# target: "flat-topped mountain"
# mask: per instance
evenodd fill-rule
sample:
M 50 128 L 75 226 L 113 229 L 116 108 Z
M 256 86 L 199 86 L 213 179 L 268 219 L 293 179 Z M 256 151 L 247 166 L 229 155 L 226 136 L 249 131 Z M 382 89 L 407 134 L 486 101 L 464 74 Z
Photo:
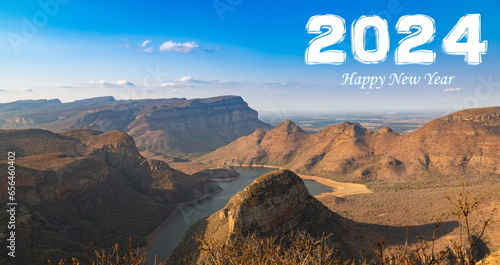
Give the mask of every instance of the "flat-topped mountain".
M 310 195 L 302 179 L 294 173 L 288 170 L 278 170 L 260 176 L 244 189 L 232 197 L 224 208 L 193 225 L 184 240 L 174 252 L 166 264 L 182 264 L 182 260 L 191 255 L 202 260 L 203 256 L 196 252 L 196 244 L 192 238 L 196 234 L 205 240 L 219 246 L 250 234 L 254 234 L 260 237 L 281 236 L 296 232 L 305 233 L 314 237 L 319 237 L 323 235 L 333 234 L 329 241 L 330 245 L 337 248 L 340 254 L 353 254 L 361 250 L 367 251 L 371 242 L 379 238 L 373 233 L 331 211 L 317 199 Z M 357 247 L 364 245 L 365 249 L 359 248 L 351 253 L 353 243 Z
M 16 230 L 18 249 L 18 264 L 44 264 L 50 259 L 77 256 L 87 251 L 92 241 L 96 246 L 105 248 L 117 242 L 125 243 L 130 236 L 136 243 L 145 244 L 145 237 L 155 229 L 175 209 L 176 203 L 194 200 L 206 192 L 216 192 L 221 189 L 206 178 L 188 175 L 173 169 L 161 161 L 145 159 L 139 152 L 132 137 L 121 131 L 102 132 L 88 129 L 71 130 L 58 134 L 46 130 L 36 129 L 24 130 L 0 130 L 0 150 L 5 156 L 0 162 L 0 171 L 8 172 L 7 152 L 15 152 L 15 200 L 18 204 Z M 0 189 L 6 191 L 9 179 L 3 176 L 0 181 Z M 7 225 L 0 228 L 0 240 L 7 240 Z M 8 200 L 8 192 L 0 192 L 0 201 L 4 203 Z M 7 214 L 4 210 L 0 215 L 0 220 L 6 220 Z
M 426 176 L 458 176 L 500 174 L 500 106 L 487 108 L 463 110 L 432 121 L 410 135 L 402 136 L 387 128 L 374 132 L 363 127 L 357 123 L 346 122 L 328 127 L 315 134 L 307 134 L 291 121 L 285 121 L 270 131 L 258 130 L 196 160 L 194 162 L 216 166 L 231 164 L 236 165 L 273 165 L 285 167 L 301 173 L 354 181 L 366 181 L 380 179 L 411 179 Z
M 58 132 L 76 129 L 93 129 L 106 132 L 114 130 L 123 130 L 133 137 L 140 150 L 159 154 L 188 153 L 211 151 L 228 143 L 242 136 L 247 135 L 260 128 L 267 129 L 272 128 L 258 119 L 258 113 L 252 109 L 248 105 L 240 96 L 222 96 L 212 98 L 188 100 L 184 98 L 128 100 L 116 100 L 112 97 L 104 97 L 81 100 L 68 103 L 62 103 L 58 100 L 26 100 L 0 104 L 0 129 L 17 129 L 40 128 Z

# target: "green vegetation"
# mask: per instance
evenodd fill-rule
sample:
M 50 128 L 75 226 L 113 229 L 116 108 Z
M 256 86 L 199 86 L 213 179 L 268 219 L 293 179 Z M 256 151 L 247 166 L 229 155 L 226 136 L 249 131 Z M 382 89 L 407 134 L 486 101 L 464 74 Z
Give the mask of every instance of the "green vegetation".
M 194 153 L 188 153 L 182 154 L 184 153 L 178 153 L 166 155 L 164 155 L 169 161 L 174 162 L 190 162 L 210 152 L 196 152 Z

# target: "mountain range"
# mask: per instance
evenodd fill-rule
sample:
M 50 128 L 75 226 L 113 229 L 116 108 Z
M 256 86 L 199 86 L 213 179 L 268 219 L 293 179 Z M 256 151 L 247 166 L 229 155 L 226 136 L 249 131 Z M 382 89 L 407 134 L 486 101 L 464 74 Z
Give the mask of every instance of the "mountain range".
M 363 182 L 378 180 L 409 180 L 417 178 L 438 177 L 500 175 L 500 107 L 489 107 L 459 111 L 431 121 L 409 135 L 400 135 L 386 127 L 375 132 L 367 129 L 357 123 L 347 122 L 330 126 L 314 134 L 307 133 L 289 119 L 269 131 L 260 129 L 196 160 L 192 163 L 214 166 L 233 165 L 271 165 L 284 167 L 299 173 L 313 175 L 340 180 Z
M 184 98 L 128 100 L 116 100 L 112 97 L 93 98 L 64 103 L 57 99 L 49 100 L 25 100 L 0 104 L 0 129 L 19 129 L 38 128 L 58 132 L 76 129 L 93 129 L 105 132 L 119 130 L 126 132 L 133 137 L 140 151 L 147 151 L 149 155 L 159 154 L 192 153 L 212 151 L 240 137 L 251 133 L 259 128 L 270 130 L 271 126 L 260 121 L 256 111 L 248 107 L 247 103 L 239 96 L 222 96 L 218 97 L 188 100 Z
M 224 208 L 193 226 L 185 240 L 171 258 L 171 262 L 190 256 L 200 257 L 190 236 L 200 234 L 207 240 L 220 244 L 245 234 L 254 233 L 263 237 L 298 231 L 317 236 L 328 232 L 337 236 L 329 242 L 347 256 L 380 239 L 379 234 L 332 211 L 308 193 L 301 179 L 293 172 L 352 182 L 367 182 L 388 181 L 406 183 L 413 180 L 455 182 L 459 179 L 474 180 L 486 177 L 496 182 L 500 174 L 500 107 L 462 110 L 431 121 L 409 135 L 400 135 L 387 127 L 374 132 L 357 123 L 347 122 L 330 126 L 314 134 L 307 133 L 289 119 L 274 128 L 258 120 L 257 113 L 238 96 L 225 96 L 207 99 L 173 99 L 117 100 L 107 97 L 62 103 L 58 100 L 35 100 L 0 104 L 0 127 L 14 129 L 0 130 L 0 153 L 15 152 L 17 213 L 19 254 L 18 264 L 44 264 L 48 258 L 82 257 L 82 253 L 89 251 L 89 244 L 99 248 L 106 248 L 117 242 L 124 243 L 128 237 L 140 245 L 147 245 L 146 236 L 163 222 L 179 205 L 221 191 L 211 180 L 233 180 L 238 177 L 235 171 L 219 169 L 230 165 L 275 166 L 286 168 L 260 177 L 230 200 Z M 168 164 L 158 160 L 148 160 L 143 154 L 162 154 L 204 152 L 218 149 L 188 163 Z M 8 160 L 0 157 L 0 171 L 8 173 Z M 8 178 L 1 178 L 0 190 L 7 190 Z M 0 229 L 0 239 L 5 240 L 8 231 L 5 226 Z M 5 211 L 0 213 L 0 221 L 7 223 L 8 217 Z M 7 193 L 0 192 L 0 202 L 8 201 Z M 180 165 L 194 175 L 176 170 Z

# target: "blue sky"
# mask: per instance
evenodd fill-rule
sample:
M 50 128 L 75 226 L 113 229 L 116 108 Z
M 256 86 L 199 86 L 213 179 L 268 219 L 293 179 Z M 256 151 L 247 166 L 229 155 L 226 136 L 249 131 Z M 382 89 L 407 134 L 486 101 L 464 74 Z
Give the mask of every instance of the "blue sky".
M 463 108 L 500 105 L 500 35 L 498 15 L 500 11 L 500 2 L 496 0 L 480 0 L 471 2 L 399 0 L 369 1 L 279 1 L 221 0 L 134 1 L 55 0 L 27 1 L 5 0 L 0 3 L 0 103 L 23 99 L 58 98 L 65 101 L 98 96 L 112 95 L 119 99 L 186 97 L 191 98 L 232 94 L 242 96 L 256 110 L 368 111 L 433 110 L 451 111 Z M 353 60 L 349 51 L 344 65 L 305 65 L 304 53 L 309 41 L 316 35 L 306 34 L 305 26 L 310 17 L 319 14 L 335 14 L 344 18 L 348 27 L 346 40 L 335 48 L 345 48 L 350 46 L 350 24 L 362 15 L 379 15 L 388 21 L 391 47 L 387 61 L 376 65 L 365 65 Z M 394 50 L 404 35 L 396 34 L 394 28 L 399 17 L 409 14 L 426 14 L 436 21 L 435 40 L 424 48 L 436 51 L 436 62 L 431 65 L 394 65 Z M 488 51 L 482 58 L 482 64 L 475 66 L 466 65 L 462 56 L 444 54 L 441 49 L 441 41 L 463 15 L 481 13 L 482 25 L 481 39 L 488 41 Z M 456 76 L 451 85 L 385 86 L 378 90 L 363 90 L 358 87 L 340 86 L 342 73 L 357 72 L 361 75 L 386 75 L 403 72 L 410 75 L 433 73 Z M 226 9 L 218 12 L 215 6 Z

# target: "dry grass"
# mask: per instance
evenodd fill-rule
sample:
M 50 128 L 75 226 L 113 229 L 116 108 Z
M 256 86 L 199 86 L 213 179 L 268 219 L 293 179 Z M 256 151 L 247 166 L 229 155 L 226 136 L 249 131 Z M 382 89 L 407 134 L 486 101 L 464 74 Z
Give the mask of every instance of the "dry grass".
M 443 190 L 448 195 L 443 195 L 442 201 L 448 202 L 454 210 L 450 216 L 458 219 L 460 233 L 460 240 L 448 241 L 444 248 L 439 245 L 440 230 L 446 230 L 445 222 L 435 222 L 430 225 L 430 235 L 428 239 L 420 236 L 414 243 L 411 238 L 410 227 L 405 227 L 404 234 L 399 238 L 403 242 L 397 247 L 389 247 L 385 239 L 381 240 L 373 250 L 375 254 L 374 258 L 348 259 L 340 256 L 332 244 L 332 235 L 324 235 L 316 238 L 306 233 L 297 232 L 276 236 L 264 236 L 253 233 L 231 237 L 221 242 L 212 241 L 206 237 L 199 234 L 194 237 L 194 242 L 197 247 L 198 251 L 189 255 L 185 255 L 181 264 L 226 265 L 238 264 L 279 265 L 311 264 L 354 265 L 472 265 L 482 258 L 479 254 L 479 248 L 486 230 L 490 228 L 491 213 L 486 221 L 477 219 L 479 211 L 487 209 L 492 201 L 498 198 L 498 194 L 493 195 L 471 195 L 477 188 L 464 188 L 457 190 Z M 125 251 L 120 250 L 119 245 L 115 244 L 110 251 L 100 250 L 94 250 L 92 254 L 85 254 L 87 262 L 81 262 L 73 257 L 70 262 L 61 259 L 57 265 L 69 264 L 74 265 L 86 264 L 97 265 L 134 265 L 157 264 L 148 262 L 145 258 L 145 252 L 135 249 L 130 242 Z M 334 201 L 334 206 L 348 204 L 349 197 Z M 364 194 L 351 197 L 374 196 L 371 194 Z M 424 193 L 414 197 L 430 195 Z M 385 197 L 386 202 L 391 200 Z M 444 192 L 440 190 L 434 192 Z
M 341 264 L 349 264 L 349 261 L 343 261 L 336 255 L 336 251 L 327 244 L 329 236 L 323 236 L 318 239 L 314 238 L 307 234 L 292 232 L 291 234 L 282 236 L 260 237 L 253 233 L 248 235 L 239 237 L 233 240 L 229 240 L 221 245 L 201 237 L 194 238 L 199 243 L 200 257 L 199 261 L 191 260 L 186 260 L 186 264 L 195 264 L 218 265 L 234 264 L 289 265 L 303 264 L 306 265 Z
M 71 261 L 66 260 L 62 259 L 57 262 L 57 265 L 81 265 L 85 264 L 94 265 L 141 265 L 148 264 L 157 265 L 156 259 L 153 263 L 148 263 L 148 260 L 146 258 L 146 251 L 142 249 L 137 248 L 133 246 L 131 239 L 129 239 L 129 243 L 125 248 L 121 248 L 119 244 L 114 244 L 111 250 L 100 250 L 94 249 L 91 254 L 85 253 L 87 260 L 82 262 L 77 258 L 71 258 Z M 51 265 L 53 264 L 49 259 L 48 264 Z
M 331 264 L 335 265 L 348 264 L 356 264 L 365 265 L 369 264 L 384 265 L 472 265 L 484 257 L 484 249 L 480 249 L 485 232 L 493 218 L 494 210 L 490 212 L 489 218 L 479 221 L 472 218 L 479 211 L 479 206 L 487 196 L 480 195 L 472 195 L 463 183 L 461 190 L 455 195 L 444 195 L 455 209 L 452 213 L 458 220 L 460 233 L 459 240 L 450 240 L 444 248 L 440 248 L 437 243 L 439 230 L 442 229 L 442 222 L 433 222 L 429 241 L 420 236 L 415 244 L 410 244 L 409 226 L 405 230 L 404 243 L 398 248 L 388 249 L 383 238 L 374 250 L 376 257 L 372 259 L 345 260 L 336 255 L 334 249 L 328 246 L 328 237 L 314 238 L 307 234 L 295 233 L 288 235 L 262 238 L 255 234 L 251 234 L 247 236 L 241 236 L 235 239 L 229 239 L 221 245 L 199 236 L 195 239 L 199 245 L 200 257 L 196 260 L 187 260 L 191 264 L 227 265 L 232 264 Z
M 462 191 L 460 187 L 443 187 L 444 188 L 402 190 L 379 193 L 353 195 L 342 198 L 326 195 L 317 198 L 329 208 L 344 217 L 355 221 L 370 229 L 374 229 L 384 234 L 388 249 L 396 249 L 395 245 L 403 246 L 406 226 L 409 226 L 409 243 L 413 245 L 422 240 L 431 241 L 433 234 L 433 223 L 437 222 L 441 223 L 435 238 L 435 248 L 442 250 L 451 245 L 451 240 L 459 241 L 462 230 L 459 222 L 454 214 L 454 206 L 446 199 L 445 194 L 453 198 Z M 500 251 L 500 242 L 496 239 L 500 237 L 500 212 L 493 209 L 500 207 L 500 183 L 487 185 L 475 185 L 467 188 L 468 192 L 484 197 L 475 210 L 469 217 L 470 225 L 475 233 L 480 233 L 483 221 L 493 217 L 482 239 L 482 248 L 486 253 Z

